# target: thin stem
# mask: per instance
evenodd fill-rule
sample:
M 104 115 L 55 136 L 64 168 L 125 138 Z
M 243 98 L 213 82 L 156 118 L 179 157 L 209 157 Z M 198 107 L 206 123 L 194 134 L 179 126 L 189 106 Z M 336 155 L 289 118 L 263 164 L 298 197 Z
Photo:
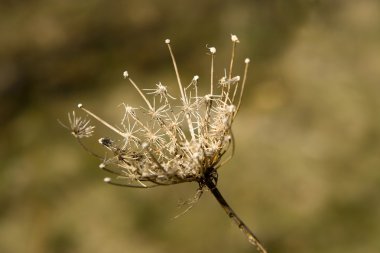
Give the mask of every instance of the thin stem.
M 153 110 L 153 108 L 149 101 L 143 93 L 139 88 L 135 82 L 130 78 L 128 76 L 128 79 L 130 82 L 138 92 L 140 95 L 144 100 L 148 106 L 150 110 Z
M 241 103 L 244 90 L 247 77 L 249 62 L 250 64 L 250 59 L 248 58 L 245 59 L 245 64 L 244 75 L 241 89 L 240 94 L 240 95 L 236 111 L 234 117 L 236 117 L 238 111 L 239 111 Z
M 249 242 L 257 248 L 258 252 L 263 253 L 267 253 L 267 252 L 259 240 L 254 234 L 237 215 L 233 210 L 228 204 L 219 191 L 211 178 L 206 178 L 205 180 L 205 184 L 210 190 L 214 196 L 230 218 L 231 218 L 247 238 Z
M 187 98 L 185 96 L 181 82 L 179 73 L 175 58 L 170 44 L 170 40 L 168 39 L 166 39 L 165 42 L 167 44 L 172 61 L 174 68 L 177 79 L 177 80 L 181 94 L 181 96 L 185 102 L 187 102 Z
M 229 75 L 228 74 L 229 81 L 231 79 L 232 75 L 232 71 L 234 59 L 235 53 L 236 41 L 233 41 L 232 52 L 231 60 L 230 62 Z
M 76 139 L 83 149 L 87 152 L 95 157 L 100 158 L 98 159 L 102 159 L 104 158 L 99 155 L 93 152 L 86 147 L 88 146 L 84 146 L 86 145 L 79 139 L 81 138 L 76 138 Z
M 215 54 L 211 54 L 211 70 L 210 87 L 211 85 L 210 91 L 210 95 L 213 95 L 213 86 L 214 80 L 213 82 L 214 74 L 214 60 Z
M 95 119 L 97 120 L 104 125 L 115 132 L 116 133 L 123 137 L 125 137 L 125 133 L 122 132 L 111 125 L 105 121 L 95 114 L 85 108 L 84 108 L 82 104 L 78 104 L 78 108 L 82 109 L 84 111 Z

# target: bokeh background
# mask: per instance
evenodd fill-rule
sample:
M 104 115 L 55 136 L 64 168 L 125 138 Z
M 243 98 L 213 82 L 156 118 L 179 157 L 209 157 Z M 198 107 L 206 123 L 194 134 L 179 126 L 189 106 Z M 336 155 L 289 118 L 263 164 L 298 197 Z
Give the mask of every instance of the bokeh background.
M 255 252 L 208 192 L 190 212 L 177 219 L 172 218 L 183 210 L 177 208 L 178 201 L 194 196 L 197 184 L 189 184 L 146 190 L 127 189 L 105 185 L 101 180 L 107 175 L 98 169 L 98 161 L 81 149 L 67 131 L 57 123 L 57 119 L 64 120 L 80 101 L 111 122 L 118 123 L 123 112 L 116 106 L 123 102 L 133 105 L 142 104 L 136 93 L 122 77 L 122 72 L 127 68 L 137 83 L 145 89 L 160 81 L 166 83 L 174 91 L 177 86 L 164 39 L 171 38 L 183 80 L 189 80 L 197 73 L 207 85 L 209 66 L 206 44 L 217 48 L 217 74 L 220 78 L 229 61 L 231 32 L 239 37 L 236 71 L 241 71 L 245 56 L 252 59 L 243 105 L 234 125 L 237 149 L 234 159 L 219 171 L 219 188 L 236 211 L 256 233 L 270 252 L 380 252 L 380 2 L 375 0 L 351 0 L 321 1 L 315 0 L 269 1 L 249 0 L 227 1 L 153 1 L 110 1 L 102 0 L 80 1 L 12 1 L 2 0 L 0 7 L 0 253 L 37 252 L 77 253 L 132 252 L 152 253 L 171 252 Z

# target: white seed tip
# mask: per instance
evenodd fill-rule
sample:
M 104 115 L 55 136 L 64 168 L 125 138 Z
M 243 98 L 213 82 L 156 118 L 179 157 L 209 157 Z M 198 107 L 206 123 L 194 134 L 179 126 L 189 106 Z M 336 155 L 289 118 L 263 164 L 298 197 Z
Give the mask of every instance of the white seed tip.
M 231 39 L 234 43 L 235 42 L 239 43 L 240 42 L 237 36 L 232 34 L 231 35 Z
M 240 81 L 240 76 L 236 76 L 233 78 L 237 81 Z
M 126 78 L 130 75 L 129 74 L 128 71 L 124 71 L 123 73 L 123 77 Z
M 170 42 L 170 39 L 166 39 L 165 42 L 167 44 L 171 43 Z
M 197 81 L 199 78 L 198 74 L 197 76 L 196 74 L 193 78 L 193 80 Z
M 111 182 L 111 178 L 110 177 L 106 177 L 106 179 L 105 177 L 103 181 L 106 183 L 107 183 Z
M 227 108 L 230 113 L 231 113 L 235 112 L 236 108 L 234 105 L 229 105 Z
M 144 149 L 148 147 L 148 143 L 145 142 L 141 144 L 141 147 Z
M 214 47 L 210 47 L 209 50 L 211 54 L 215 54 L 216 52 L 216 48 Z
M 250 61 L 250 59 L 248 58 L 247 59 L 246 57 L 245 62 L 247 65 Z
M 102 164 L 99 164 L 99 168 L 102 169 L 106 167 L 104 163 L 100 163 Z
M 78 108 L 82 108 L 83 106 L 80 102 L 77 106 Z

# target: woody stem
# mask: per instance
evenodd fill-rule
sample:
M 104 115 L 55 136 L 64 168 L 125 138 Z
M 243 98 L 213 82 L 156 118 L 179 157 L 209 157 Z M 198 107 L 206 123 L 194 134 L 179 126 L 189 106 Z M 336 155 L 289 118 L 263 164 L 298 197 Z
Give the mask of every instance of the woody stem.
M 216 185 L 212 179 L 213 178 L 205 178 L 204 182 L 205 184 L 209 189 L 230 218 L 234 221 L 234 222 L 244 234 L 247 238 L 249 242 L 257 248 L 258 252 L 263 253 L 267 253 L 267 252 L 259 240 L 254 234 L 237 215 L 233 210 L 228 204 L 219 191 L 216 186 Z

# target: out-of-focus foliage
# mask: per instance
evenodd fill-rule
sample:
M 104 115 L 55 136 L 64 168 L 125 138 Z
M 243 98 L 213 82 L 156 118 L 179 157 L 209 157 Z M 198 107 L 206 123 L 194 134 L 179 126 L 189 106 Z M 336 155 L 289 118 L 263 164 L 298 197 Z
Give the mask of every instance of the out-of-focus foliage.
M 163 42 L 167 37 L 171 39 L 183 79 L 188 81 L 197 73 L 204 85 L 208 85 L 209 59 L 205 45 L 217 47 L 217 73 L 220 77 L 228 63 L 231 32 L 239 35 L 238 61 L 242 62 L 245 57 L 251 57 L 250 77 L 241 112 L 235 122 L 234 130 L 237 147 L 235 158 L 220 170 L 219 188 L 233 207 L 261 239 L 270 252 L 377 252 L 380 248 L 380 105 L 380 3 L 374 0 L 322 1 L 315 0 L 271 1 L 124 1 L 1 1 L 0 9 L 0 253 L 30 252 L 253 252 L 251 247 L 210 195 L 206 194 L 190 212 L 180 218 L 172 220 L 181 210 L 176 209 L 177 201 L 192 197 L 198 185 L 189 184 L 149 190 L 125 189 L 102 184 L 103 173 L 97 169 L 98 162 L 81 149 L 55 119 L 64 119 L 79 101 L 84 103 L 112 122 L 119 123 L 122 112 L 117 106 L 124 101 L 134 106 L 141 103 L 131 86 L 121 78 L 125 68 L 142 87 L 151 87 L 160 80 L 175 92 L 175 78 L 168 53 Z

